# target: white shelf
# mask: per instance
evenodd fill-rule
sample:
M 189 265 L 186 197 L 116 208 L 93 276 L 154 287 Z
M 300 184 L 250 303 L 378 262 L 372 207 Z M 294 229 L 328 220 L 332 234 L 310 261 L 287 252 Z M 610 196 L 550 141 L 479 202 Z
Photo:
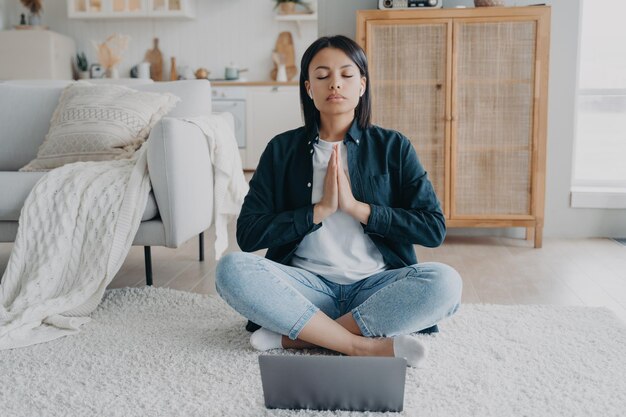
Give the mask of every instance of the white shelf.
M 304 13 L 300 14 L 277 14 L 275 17 L 276 20 L 281 21 L 316 21 L 318 17 L 317 13 Z
M 296 24 L 298 36 L 301 36 L 301 22 L 312 22 L 317 21 L 317 16 L 318 18 L 317 11 L 313 13 L 305 13 L 283 14 L 279 14 L 275 15 L 275 20 L 283 22 L 295 22 Z
M 120 19 L 165 18 L 169 19 L 174 18 L 192 19 L 195 17 L 193 0 L 180 0 L 179 9 L 163 10 L 163 8 L 157 6 L 155 0 L 140 0 L 137 4 L 139 5 L 139 9 L 133 11 L 125 10 L 114 11 L 113 0 L 102 0 L 98 3 L 99 10 L 89 10 L 91 7 L 91 0 L 67 0 L 68 13 L 68 17 L 72 19 Z M 164 8 L 168 7 L 170 1 L 166 1 Z M 129 2 L 125 4 L 129 7 Z

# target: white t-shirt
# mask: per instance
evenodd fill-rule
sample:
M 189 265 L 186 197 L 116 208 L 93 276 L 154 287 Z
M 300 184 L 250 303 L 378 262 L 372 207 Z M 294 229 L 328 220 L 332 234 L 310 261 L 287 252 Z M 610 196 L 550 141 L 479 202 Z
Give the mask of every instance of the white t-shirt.
M 337 211 L 323 220 L 321 228 L 305 236 L 295 252 L 291 262 L 292 265 L 320 275 L 329 280 L 339 284 L 351 284 L 381 271 L 387 269 L 382 255 L 369 236 L 365 234 L 363 228 L 358 220 L 338 209 Z M 335 143 L 340 143 L 339 150 L 343 168 L 348 174 L 347 147 L 343 142 L 329 142 L 320 139 L 314 146 L 313 163 L 312 204 L 318 203 L 322 199 L 325 178 L 328 164 Z

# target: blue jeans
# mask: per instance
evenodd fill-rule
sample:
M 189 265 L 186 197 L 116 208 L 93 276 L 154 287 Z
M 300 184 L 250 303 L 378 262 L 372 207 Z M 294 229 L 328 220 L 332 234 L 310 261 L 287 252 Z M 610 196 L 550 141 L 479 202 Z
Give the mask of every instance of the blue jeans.
M 454 313 L 461 303 L 462 281 L 457 271 L 447 265 L 434 262 L 421 263 L 402 268 L 383 271 L 350 285 L 340 285 L 303 269 L 284 265 L 250 253 L 236 252 L 225 255 L 218 263 L 216 274 L 216 288 L 219 295 L 234 309 L 248 319 L 270 330 L 295 339 L 311 317 L 319 310 L 334 320 L 350 311 L 363 336 L 374 337 L 410 334 L 430 327 Z

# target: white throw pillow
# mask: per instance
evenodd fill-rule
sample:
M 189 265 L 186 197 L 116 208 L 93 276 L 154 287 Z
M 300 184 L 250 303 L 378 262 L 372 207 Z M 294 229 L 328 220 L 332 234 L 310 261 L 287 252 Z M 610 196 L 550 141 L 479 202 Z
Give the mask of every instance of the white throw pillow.
M 146 140 L 152 127 L 181 100 L 170 93 L 141 92 L 119 85 L 96 85 L 85 82 L 78 82 L 70 85 L 64 89 L 52 117 L 48 133 L 38 150 L 37 157 L 19 171 L 46 171 L 72 162 L 112 160 L 131 158 L 133 154 Z

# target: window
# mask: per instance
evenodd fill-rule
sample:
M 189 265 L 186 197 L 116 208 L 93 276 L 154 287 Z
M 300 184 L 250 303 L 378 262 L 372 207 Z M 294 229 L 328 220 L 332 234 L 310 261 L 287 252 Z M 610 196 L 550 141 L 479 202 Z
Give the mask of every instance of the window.
M 588 191 L 594 188 L 614 193 L 622 189 L 626 195 L 626 30 L 623 19 L 626 12 L 626 2 L 622 0 L 582 0 L 580 43 L 576 125 L 576 141 L 574 149 L 574 169 L 572 205 L 575 206 L 575 192 L 583 187 Z M 593 207 L 613 207 L 609 204 Z

